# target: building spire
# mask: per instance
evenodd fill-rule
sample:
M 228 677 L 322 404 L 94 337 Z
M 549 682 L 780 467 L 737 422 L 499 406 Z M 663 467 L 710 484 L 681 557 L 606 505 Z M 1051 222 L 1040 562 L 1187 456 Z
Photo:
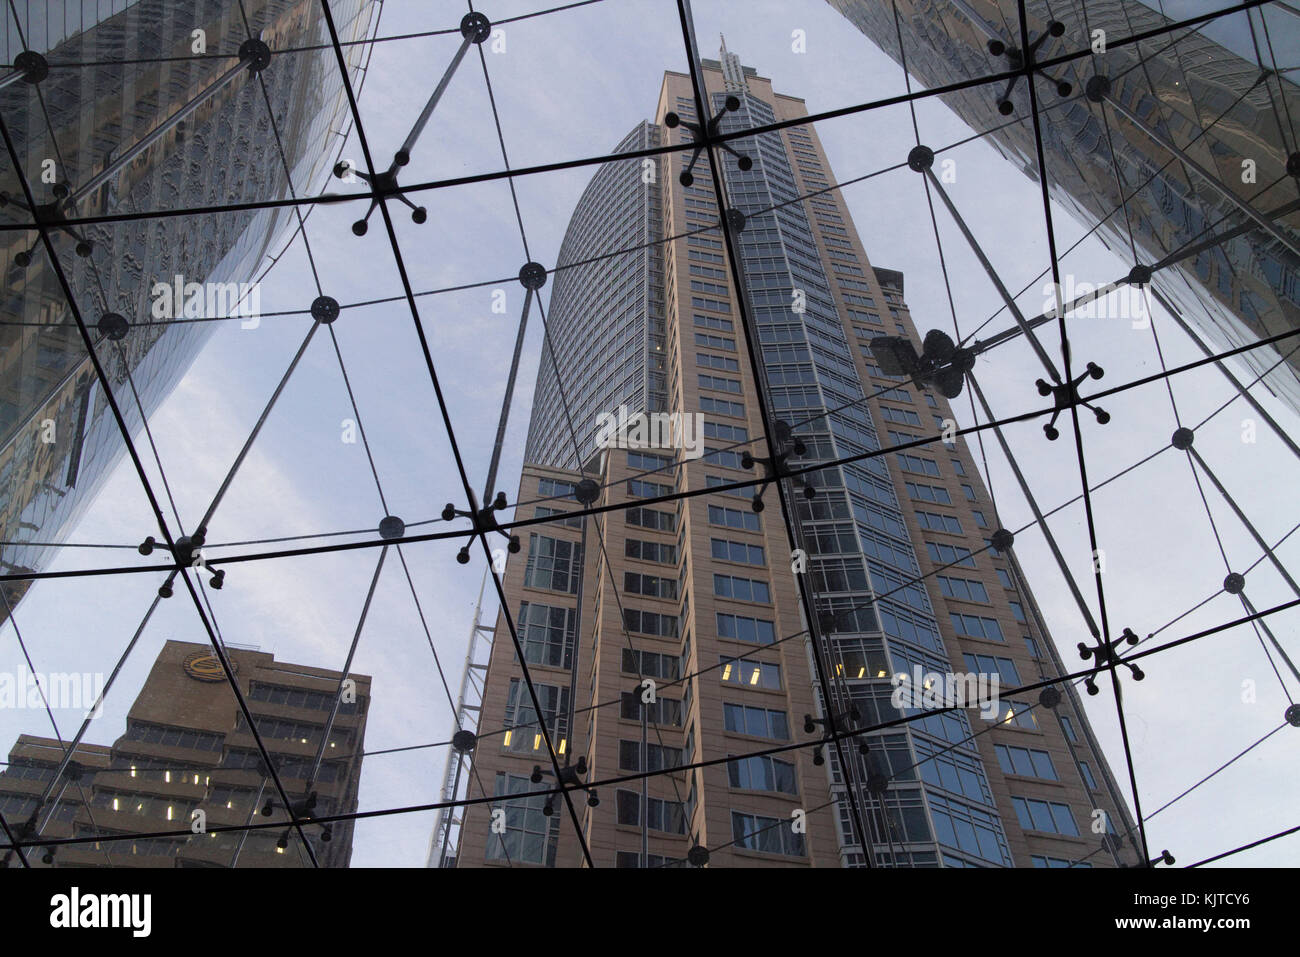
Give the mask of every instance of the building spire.
M 720 51 L 720 62 L 724 80 L 724 89 L 730 93 L 743 93 L 748 92 L 748 86 L 739 57 L 735 54 L 728 51 L 725 41 L 725 36 L 720 33 L 721 46 Z

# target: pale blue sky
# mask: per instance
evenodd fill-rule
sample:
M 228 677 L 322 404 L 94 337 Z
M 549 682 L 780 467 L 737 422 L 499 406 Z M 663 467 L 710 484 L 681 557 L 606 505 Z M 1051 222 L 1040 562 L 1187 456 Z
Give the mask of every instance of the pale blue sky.
M 661 0 L 609 0 L 505 27 L 506 52 L 485 54 L 513 167 L 605 153 L 654 108 L 664 69 L 686 70 L 675 4 Z M 353 417 L 329 336 L 320 330 L 210 527 L 210 543 L 374 527 L 383 515 L 362 447 L 341 442 L 341 421 Z M 1122 683 L 1144 809 L 1158 807 L 1280 723 L 1286 702 L 1249 628 L 1228 632 L 1143 662 L 1147 681 Z M 1156 629 L 1218 588 L 1225 574 L 1186 463 L 1170 451 L 1094 496 L 1111 628 Z M 409 522 L 435 518 L 446 501 L 465 502 L 405 301 L 345 311 L 335 327 L 391 511 Z M 256 330 L 226 322 L 151 424 L 182 518 L 195 523 L 307 330 L 309 318 L 266 318 Z M 702 54 L 715 57 L 719 31 L 742 60 L 816 112 L 904 92 L 901 70 L 823 2 L 701 2 L 694 4 Z M 225 590 L 210 594 L 226 641 L 258 645 L 283 661 L 342 666 L 378 552 L 364 550 L 229 567 Z M 481 492 L 523 295 L 510 280 L 505 317 L 490 312 L 492 287 L 419 298 L 420 315 L 475 492 Z M 396 554 L 386 564 L 354 664 L 375 681 L 366 745 L 372 751 L 448 740 L 451 714 Z M 525 260 L 506 182 L 498 181 L 419 195 L 430 221 L 418 227 L 398 204 L 392 210 L 407 270 L 416 291 L 514 276 Z M 40 671 L 110 671 L 162 579 L 149 573 L 38 582 L 15 616 Z M 1284 732 L 1150 824 L 1152 852 L 1167 846 L 1185 863 L 1294 825 Z M 843 191 L 874 265 L 904 271 L 910 310 L 921 329 L 952 326 L 920 177 L 904 168 Z M 958 148 L 953 196 L 1009 287 L 1019 290 L 1049 264 L 1039 188 L 980 142 Z M 1240 439 L 1247 407 L 1236 403 L 1197 434 L 1197 447 L 1271 541 L 1293 523 L 1294 462 L 1262 424 L 1255 444 Z M 385 166 L 460 42 L 458 35 L 380 43 L 360 102 L 375 163 Z M 408 184 L 502 167 L 477 53 L 470 51 L 401 177 Z M 347 228 L 364 208 L 358 203 L 314 211 L 306 229 L 326 293 L 346 303 L 399 294 L 402 289 L 378 212 L 363 239 Z M 405 547 L 421 604 L 454 693 L 484 561 L 456 565 L 454 544 Z M 1166 389 L 1158 383 L 1105 400 L 1111 424 L 1084 423 L 1084 445 L 1094 483 L 1167 443 L 1175 426 Z M 909 111 L 896 107 L 825 122 L 817 128 L 839 180 L 900 163 L 914 143 Z M 593 170 L 588 168 L 521 178 L 515 185 L 533 259 L 552 267 L 569 214 Z M 163 640 L 206 640 L 183 589 L 155 615 L 89 738 L 110 744 Z M 1112 386 L 1159 370 L 1151 333 L 1122 320 L 1070 320 L 1076 365 L 1096 359 Z M 437 801 L 446 748 L 367 758 L 360 792 L 362 810 Z M 155 530 L 130 462 L 125 459 L 70 540 L 133 544 Z M 1006 431 L 1042 507 L 1052 508 L 1080 491 L 1072 437 L 1048 444 L 1034 421 Z M 1067 664 L 1087 632 L 1040 534 L 1033 529 L 1017 538 L 1017 551 Z M 357 827 L 353 865 L 423 866 L 433 813 L 368 819 Z M 1009 414 L 1039 404 L 1032 382 L 1041 372 L 1023 340 L 982 359 L 976 371 L 996 414 Z M 962 333 L 985 321 L 1001 301 L 942 209 L 940 231 Z M 514 500 L 541 333 L 533 312 L 498 486 Z M 263 310 L 304 309 L 317 294 L 299 241 L 262 284 Z M 449 3 L 389 3 L 381 26 L 384 35 L 456 26 L 465 9 Z M 1176 377 L 1171 386 L 1185 422 L 1196 422 L 1232 393 L 1212 368 Z M 1081 505 L 1053 517 L 1051 525 L 1095 612 L 1089 547 Z M 1115 280 L 1130 267 L 1092 240 L 1062 262 L 1078 283 Z M 1108 681 L 1087 709 L 1116 773 L 1127 788 L 1111 690 Z M 923 100 L 917 112 L 922 141 L 937 149 L 971 133 L 944 106 Z M 989 436 L 992 485 L 1008 528 L 1031 517 Z M 1251 540 L 1208 489 L 1229 557 L 1238 569 L 1259 557 Z M 1221 596 L 1162 635 L 1174 638 L 1241 615 L 1236 599 Z M 1274 571 L 1263 565 L 1249 576 L 1248 593 L 1260 608 L 1292 598 Z M 135 554 L 68 548 L 51 565 L 63 569 L 139 560 Z M 2 711 L 0 742 L 50 729 L 40 713 Z M 1154 322 L 1170 366 L 1200 355 L 1159 313 Z M 1295 861 L 1294 838 L 1237 856 L 1233 863 L 1263 865 Z M 22 671 L 10 625 L 0 632 L 0 670 Z M 1057 248 L 1067 248 L 1084 230 L 1057 207 Z M 502 0 L 485 12 L 498 19 L 535 9 L 537 4 Z M 1294 649 L 1296 613 L 1271 621 L 1278 638 Z M 1019 300 L 1029 315 L 1042 311 L 1041 281 Z M 1257 681 L 1257 704 L 1242 703 L 1242 681 Z M 807 33 L 807 54 L 790 49 L 795 29 Z M 1290 540 L 1278 555 L 1294 564 L 1300 547 Z M 1060 349 L 1052 326 L 1043 337 L 1054 358 Z M 78 717 L 62 711 L 59 726 L 70 734 Z M 1292 429 L 1297 418 L 1264 399 Z M 354 137 L 344 154 L 362 162 Z M 958 419 L 971 424 L 964 397 Z

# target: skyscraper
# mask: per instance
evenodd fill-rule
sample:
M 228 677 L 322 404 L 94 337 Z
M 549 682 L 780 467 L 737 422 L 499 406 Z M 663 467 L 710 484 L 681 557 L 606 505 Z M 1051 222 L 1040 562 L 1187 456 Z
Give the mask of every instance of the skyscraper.
M 76 5 L 17 4 L 0 37 L 1 57 L 16 67 L 0 81 L 0 112 L 40 214 L 32 214 L 8 150 L 0 153 L 0 225 L 44 223 L 127 425 L 134 434 L 179 381 L 217 324 L 208 319 L 232 315 L 251 329 L 255 271 L 296 220 L 290 208 L 246 209 L 189 217 L 161 215 L 55 231 L 63 219 L 251 203 L 313 193 L 328 174 L 347 122 L 347 104 L 319 5 L 308 0 L 252 0 L 242 5 L 103 1 Z M 7 574 L 41 570 L 89 503 L 126 448 L 67 302 L 68 297 L 35 229 L 8 229 L 0 233 L 0 569 Z M 370 0 L 352 0 L 332 7 L 343 40 L 363 39 L 371 28 Z M 157 309 L 173 296 L 156 290 L 195 283 L 222 296 L 202 295 L 190 310 Z M 30 583 L 19 579 L 0 589 L 0 622 Z M 358 69 L 364 46 L 348 46 L 349 68 Z
M 1038 63 L 1068 52 L 1091 51 L 1089 55 L 1034 74 L 1047 179 L 1052 197 L 1101 238 L 1123 261 L 1155 269 L 1150 283 L 1178 318 L 1218 352 L 1300 327 L 1300 204 L 1295 197 L 1300 158 L 1291 119 L 1300 97 L 1290 66 L 1298 15 L 1288 6 L 1269 5 L 1131 45 L 1107 45 L 1170 24 L 1163 5 L 1130 0 L 1054 3 L 1030 0 L 1026 6 L 1028 34 Z M 832 6 L 926 87 L 934 88 L 1007 71 L 1025 62 L 1016 0 L 972 0 L 959 2 L 828 0 Z M 1022 77 L 1008 91 L 1006 81 L 978 84 L 941 95 L 944 103 L 1022 172 L 1037 182 L 1039 171 L 1027 81 Z M 1255 375 L 1287 358 L 1262 381 L 1294 409 L 1300 409 L 1300 353 L 1291 339 L 1242 355 Z M 1184 18 L 1210 12 L 1222 5 L 1196 2 L 1177 5 Z M 1121 276 L 1075 277 L 1096 286 L 1125 278 Z M 1061 36 L 1050 36 L 1051 23 L 1060 23 Z M 1058 92 L 1057 81 L 1069 83 L 1069 93 Z
M 1009 689 L 1065 671 L 1012 553 L 990 547 L 998 517 L 963 440 L 872 455 L 942 429 L 953 416 L 945 398 L 884 374 L 870 348 L 882 334 L 919 338 L 905 303 L 902 273 L 872 266 L 811 125 L 732 140 L 722 191 L 740 263 L 730 264 L 710 164 L 687 151 L 607 163 L 583 193 L 561 247 L 516 516 L 522 549 L 506 566 L 504 587 L 528 674 L 521 669 L 504 615 L 497 623 L 482 699 L 467 796 L 490 800 L 463 808 L 457 846 L 433 851 L 433 864 L 576 866 L 584 861 L 573 817 L 597 866 L 863 866 L 1116 866 L 1138 861 L 1129 815 L 1070 686 L 1057 699 L 1012 695 L 981 711 L 958 708 L 904 723 L 934 681 L 967 676 Z M 689 127 L 720 115 L 724 133 L 807 116 L 802 100 L 781 94 L 724 47 L 720 61 L 703 60 L 708 118 L 699 115 L 690 76 L 666 73 L 653 124 L 639 123 L 619 148 L 692 141 Z M 647 448 L 635 435 L 640 412 L 700 421 L 697 448 Z M 792 468 L 862 455 L 857 461 L 813 471 L 779 491 L 764 485 L 708 491 L 763 476 L 765 460 L 781 456 Z M 829 712 L 837 729 L 900 722 L 842 743 L 822 740 Z M 556 784 L 552 748 L 569 789 L 562 797 L 515 796 Z M 578 784 L 645 771 L 666 772 L 589 791 Z M 613 443 L 599 432 L 626 405 Z M 603 509 L 589 518 L 565 516 L 587 506 Z M 820 640 L 809 639 L 809 606 Z
M 309 861 L 216 656 L 209 645 L 167 641 L 128 713 L 126 731 L 110 746 L 80 743 L 65 762 L 68 750 L 58 740 L 22 734 L 13 747 L 0 781 L 0 811 L 9 825 L 28 838 L 97 838 L 101 840 L 27 851 L 30 863 L 59 866 L 224 867 L 309 867 Z M 268 653 L 228 645 L 227 653 L 257 728 L 300 820 L 356 811 L 371 679 L 313 667 L 279 662 Z M 322 867 L 346 867 L 351 857 L 353 821 L 302 826 Z M 185 837 L 132 836 L 184 829 L 193 832 Z M 221 831 L 222 826 L 283 824 L 247 831 Z

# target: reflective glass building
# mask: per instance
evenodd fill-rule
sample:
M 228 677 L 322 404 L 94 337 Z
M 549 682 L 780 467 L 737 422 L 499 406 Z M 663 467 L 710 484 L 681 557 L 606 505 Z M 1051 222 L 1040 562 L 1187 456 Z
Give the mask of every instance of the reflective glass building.
M 183 376 L 220 317 L 238 314 L 248 328 L 256 321 L 256 270 L 287 236 L 296 214 L 289 207 L 233 210 L 203 217 L 201 229 L 187 216 L 167 216 L 167 210 L 263 202 L 317 192 L 331 168 L 349 120 L 343 86 L 318 3 L 307 0 L 249 0 L 240 6 L 155 0 L 47 4 L 35 0 L 6 7 L 0 41 L 2 62 L 36 64 L 0 78 L 0 114 L 21 166 L 21 179 L 6 148 L 0 159 L 0 475 L 0 569 L 9 574 L 42 569 L 51 556 L 50 544 L 64 539 L 126 448 L 61 285 L 66 280 L 132 435 Z M 370 0 L 353 0 L 331 6 L 342 40 L 364 39 L 373 26 Z M 151 212 L 152 216 L 57 230 L 60 220 Z M 33 220 L 50 226 L 62 276 L 53 267 Z M 5 583 L 0 621 L 23 594 L 28 582 Z M 365 47 L 347 46 L 350 70 L 357 70 Z M 281 52 L 262 64 L 255 41 Z M 201 283 L 206 293 L 195 302 L 184 286 Z M 38 212 L 29 210 L 23 182 L 31 188 Z
M 550 518 L 520 530 L 521 550 L 506 566 L 504 586 L 541 715 L 500 618 L 485 681 L 467 797 L 495 799 L 466 809 L 431 856 L 431 864 L 577 866 L 584 861 L 570 818 L 576 818 L 596 866 L 653 867 L 697 863 L 706 847 L 710 866 L 1113 867 L 1138 861 L 1129 813 L 1069 683 L 1058 701 L 1011 693 L 987 709 L 955 709 L 880 730 L 836 746 L 818 743 L 828 711 L 857 726 L 895 721 L 933 707 L 903 688 L 972 675 L 1007 689 L 1066 672 L 1013 554 L 990 547 L 998 516 L 963 440 L 884 455 L 869 454 L 934 432 L 953 416 L 945 398 L 883 373 L 870 341 L 885 334 L 919 338 L 905 301 L 903 274 L 871 265 L 813 127 L 797 125 L 730 142 L 747 160 L 725 159 L 725 202 L 745 215 L 736 240 L 743 287 L 735 284 L 709 165 L 683 152 L 604 165 L 580 200 L 559 259 L 550 331 L 556 366 L 543 356 L 516 519 Z M 724 48 L 721 61 L 703 60 L 709 114 L 724 113 L 723 133 L 807 116 L 802 100 L 783 95 Z M 599 446 L 597 418 L 625 402 L 631 413 L 660 411 L 701 417 L 702 449 L 695 459 L 680 449 Z M 792 534 L 774 488 L 708 489 L 754 479 L 768 456 L 762 404 L 799 441 L 780 443 L 796 467 L 864 455 L 857 461 L 807 474 L 812 498 L 787 481 Z M 667 73 L 652 126 L 640 125 L 622 145 L 689 141 L 698 110 L 689 76 Z M 567 801 L 513 796 L 553 780 L 546 737 L 565 766 L 580 758 L 590 779 L 667 770 Z M 643 250 L 600 256 L 635 244 L 661 238 L 662 262 Z M 566 282 L 566 264 L 582 260 L 582 282 Z M 603 511 L 584 519 L 563 515 L 589 503 Z M 817 618 L 818 641 L 808 639 L 807 607 Z M 558 379 L 569 398 L 568 413 L 553 393 Z M 754 339 L 759 362 L 750 363 L 746 337 Z
M 603 165 L 588 186 L 569 225 L 560 251 L 560 262 L 584 263 L 557 274 L 534 399 L 534 408 L 525 455 L 527 461 L 577 463 L 564 412 L 566 400 L 578 434 L 579 456 L 584 462 L 596 451 L 596 416 L 602 410 L 664 408 L 663 344 L 663 275 L 658 186 L 641 159 Z M 641 122 L 612 152 L 636 150 L 659 145 L 659 127 Z M 643 246 L 633 255 L 598 258 L 605 251 Z
M 1047 37 L 1035 55 L 1038 61 L 1084 50 L 1088 55 L 1042 70 L 1035 81 L 1050 194 L 1128 264 L 1154 267 L 1153 288 L 1217 353 L 1295 329 L 1300 323 L 1300 203 L 1297 199 L 1298 140 L 1293 118 L 1300 107 L 1300 88 L 1294 82 L 1300 15 L 1289 5 L 1270 4 L 1135 44 L 1108 48 L 1105 39 L 1127 37 L 1210 12 L 1216 5 L 1194 1 L 1158 4 L 1121 0 L 1054 3 L 1030 0 L 1025 5 L 1031 45 L 1056 21 L 1065 27 L 1060 38 Z M 1023 44 L 1016 0 L 899 0 L 897 24 L 893 6 L 868 0 L 828 0 L 854 25 L 926 87 L 934 88 L 1010 70 Z M 976 84 L 940 97 L 976 132 L 1034 181 L 1039 175 L 1028 89 L 1023 75 L 1007 94 L 1006 82 Z M 1288 339 L 1277 349 L 1263 348 L 1244 354 L 1253 376 L 1271 370 L 1263 382 L 1293 408 L 1300 409 L 1300 353 Z M 1105 100 L 1089 96 L 1088 84 L 1096 76 L 1107 80 Z M 1088 276 L 1075 279 L 1098 285 L 1124 276 Z M 1063 97 L 1056 87 L 1062 79 L 1071 87 Z M 1005 48 L 995 57 L 990 42 Z

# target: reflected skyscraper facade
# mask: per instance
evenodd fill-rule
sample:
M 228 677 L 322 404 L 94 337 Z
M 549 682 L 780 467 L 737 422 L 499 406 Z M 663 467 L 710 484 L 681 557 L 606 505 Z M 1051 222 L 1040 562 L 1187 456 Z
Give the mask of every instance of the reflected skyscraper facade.
M 319 191 L 349 124 L 347 103 L 319 4 L 305 0 L 252 0 L 240 5 L 101 0 L 74 5 L 21 2 L 6 10 L 0 59 L 40 64 L 0 78 L 0 113 L 45 223 L 64 218 L 143 215 L 136 219 L 52 232 L 54 249 L 127 426 L 137 437 L 145 419 L 176 386 L 216 326 L 203 311 L 160 320 L 155 285 L 248 283 L 296 222 L 292 208 L 251 209 L 167 216 L 169 210 L 260 202 Z M 35 229 L 8 229 L 0 233 L 0 570 L 11 575 L 42 569 L 87 507 L 126 447 L 87 353 L 61 282 Z M 0 154 L 0 226 L 34 222 L 8 150 Z M 331 5 L 343 41 L 367 37 L 375 7 L 369 0 L 352 0 Z M 30 583 L 4 582 L 0 621 L 5 620 Z M 354 81 L 366 47 L 345 47 Z M 274 52 L 266 65 L 257 58 L 259 42 Z M 114 331 L 115 315 L 125 321 L 123 336 Z
M 1300 210 L 1296 179 L 1300 166 L 1294 117 L 1300 104 L 1293 68 L 1300 15 L 1285 5 L 1271 5 L 1128 45 L 1105 45 L 1222 7 L 1204 1 L 1163 4 L 1169 15 L 1134 0 L 1073 0 L 1052 4 L 1031 0 L 1025 4 L 1031 43 L 1058 21 L 1065 28 L 1061 37 L 1047 39 L 1035 55 L 1039 61 L 1079 50 L 1091 54 L 1048 69 L 1035 81 L 1050 195 L 1098 235 L 1108 248 L 1131 265 L 1154 266 L 1153 289 L 1213 351 L 1222 351 L 1300 328 Z M 1009 70 L 1022 43 L 1016 0 L 900 0 L 894 5 L 866 0 L 827 1 L 925 87 L 939 87 Z M 1023 76 L 1006 96 L 1006 82 L 984 83 L 941 95 L 942 101 L 1009 161 L 1037 182 L 1039 173 L 1028 90 Z M 1294 339 L 1244 354 L 1241 361 L 1293 409 L 1300 410 L 1300 352 Z M 1088 81 L 1100 75 L 1110 81 L 1105 104 L 1088 97 Z M 1122 276 L 1075 276 L 1074 280 L 1103 285 Z M 1069 82 L 1071 92 L 1061 97 L 1056 80 Z M 1005 51 L 995 57 L 988 44 L 1001 44 Z

